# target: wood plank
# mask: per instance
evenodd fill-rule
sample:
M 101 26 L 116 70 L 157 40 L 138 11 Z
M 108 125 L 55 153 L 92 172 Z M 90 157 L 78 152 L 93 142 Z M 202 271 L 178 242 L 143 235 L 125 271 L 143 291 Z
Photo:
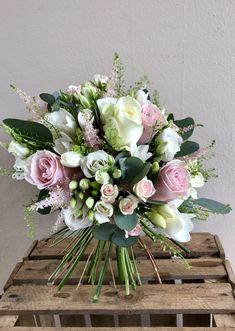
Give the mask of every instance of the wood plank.
M 214 236 L 215 240 L 215 241 L 219 251 L 219 256 L 224 259 L 225 259 L 225 252 L 221 242 L 218 235 L 216 235 Z
M 234 289 L 235 287 L 235 276 L 233 270 L 229 261 L 227 260 L 225 260 L 224 263 L 225 268 L 228 276 L 228 280 L 232 286 Z
M 182 253 L 185 257 L 194 258 L 204 256 L 214 256 L 219 257 L 220 253 L 217 245 L 215 241 L 214 236 L 209 233 L 192 233 L 192 240 L 184 245 L 190 250 L 190 254 Z M 60 258 L 64 256 L 68 251 L 64 249 L 70 241 L 66 240 L 58 244 L 59 245 L 52 246 L 52 240 L 50 239 L 48 240 L 42 240 L 38 242 L 38 243 L 31 253 L 29 257 L 31 259 L 51 259 Z M 149 238 L 145 238 L 146 243 L 150 248 L 154 255 L 158 258 L 163 258 L 170 257 L 168 253 L 163 251 L 158 243 L 153 243 Z M 135 254 L 140 257 L 145 255 L 144 251 L 139 245 L 135 245 Z M 88 256 L 96 243 L 95 239 L 89 247 L 89 248 L 84 256 L 84 260 Z
M 144 285 L 140 287 L 127 298 L 125 295 L 123 286 L 119 286 L 115 289 L 110 286 L 103 286 L 102 290 L 102 294 L 98 303 L 94 304 L 90 301 L 94 291 L 94 287 L 87 285 L 81 286 L 77 292 L 72 285 L 66 285 L 59 293 L 55 287 L 51 287 L 40 285 L 36 286 L 32 285 L 11 286 L 4 294 L 0 302 L 0 314 L 17 314 L 21 313 L 50 314 L 50 313 L 59 314 L 136 314 L 145 312 L 159 314 L 173 314 L 177 313 L 200 314 L 210 313 L 221 314 L 235 313 L 235 303 L 230 284 L 217 283 L 215 284 L 200 284 L 166 284 Z
M 18 318 L 18 315 L 2 315 L 4 316 L 0 316 L 0 328 L 2 327 L 6 327 L 10 326 L 8 327 L 14 326 Z
M 222 314 L 220 315 L 214 315 L 213 317 L 215 325 L 215 326 L 220 327 L 234 327 L 235 329 L 235 315 Z
M 29 247 L 25 253 L 23 257 L 23 260 L 25 260 L 29 259 L 29 257 L 31 253 L 34 249 L 36 246 L 38 242 L 38 240 L 34 240 Z
M 227 274 L 222 260 L 218 258 L 200 258 L 198 259 L 187 259 L 187 262 L 190 264 L 191 268 L 187 268 L 181 259 L 159 259 L 157 262 L 162 280 L 188 279 L 192 280 L 201 279 L 227 279 Z M 61 260 L 26 260 L 22 265 L 14 277 L 12 281 L 14 285 L 29 283 L 40 284 L 46 284 L 49 277 Z M 157 280 L 151 264 L 148 260 L 138 260 L 137 264 L 139 272 L 143 281 L 152 281 Z M 81 261 L 69 280 L 67 284 L 77 284 L 85 265 L 85 261 Z M 114 274 L 117 275 L 117 269 L 116 262 L 113 260 L 112 267 L 113 265 Z M 105 282 L 112 280 L 111 274 L 107 271 Z M 86 276 L 82 279 L 86 282 Z
M 180 328 L 176 327 L 153 327 L 155 328 L 147 327 L 114 327 L 116 328 L 108 327 L 98 327 L 100 328 L 96 328 L 100 331 L 114 331 L 112 330 L 121 331 L 234 331 L 235 329 L 235 328 L 218 328 L 203 327 L 197 328 L 199 327 L 184 327 Z M 32 327 L 34 328 L 28 327 L 19 327 L 15 328 L 7 327 L 8 328 L 4 328 L 4 331 L 56 331 L 77 331 L 79 327 Z M 81 327 L 83 328 L 79 328 L 79 330 L 88 331 L 93 331 L 96 329 L 91 327 L 92 328 Z M 1 326 L 0 329 L 1 331 Z
M 4 292 L 13 284 L 13 281 L 12 281 L 19 270 L 22 264 L 22 262 L 18 262 L 11 273 L 8 279 L 3 288 Z

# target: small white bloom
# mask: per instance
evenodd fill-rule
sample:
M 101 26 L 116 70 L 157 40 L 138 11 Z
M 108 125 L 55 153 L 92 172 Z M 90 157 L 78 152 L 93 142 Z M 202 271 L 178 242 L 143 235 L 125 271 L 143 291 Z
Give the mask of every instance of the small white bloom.
M 87 178 L 95 177 L 96 172 L 100 170 L 104 171 L 108 170 L 110 166 L 114 164 L 114 160 L 113 157 L 108 154 L 104 151 L 103 150 L 99 150 L 89 154 L 81 160 L 81 168 L 84 174 Z
M 77 217 L 76 215 L 78 211 L 78 209 L 69 207 L 70 208 L 64 209 L 61 212 L 61 213 L 65 223 L 70 230 L 74 231 L 88 227 L 92 224 L 92 223 L 91 219 L 90 221 L 87 215 L 88 210 L 85 206 L 83 209 L 83 213 L 82 217 Z
M 30 152 L 28 148 L 13 140 L 9 143 L 8 152 L 13 154 L 16 158 L 24 159 L 25 158 L 29 155 Z
M 146 102 L 147 102 L 149 96 L 149 92 L 146 93 L 144 90 L 139 90 L 136 95 L 136 98 L 137 100 L 141 105 L 145 103 Z
M 13 179 L 19 180 L 23 180 L 25 177 L 25 171 L 26 161 L 19 158 L 16 158 L 15 163 L 13 167 L 15 171 L 12 176 Z
M 95 206 L 95 219 L 99 222 L 97 223 L 102 223 L 109 222 L 110 220 L 110 218 L 113 214 L 113 206 L 110 204 L 103 201 L 98 201 Z
M 205 182 L 205 179 L 201 173 L 200 172 L 190 178 L 190 195 L 193 199 L 197 199 L 197 190 L 194 188 L 199 188 L 204 186 Z
M 77 127 L 76 122 L 74 118 L 69 112 L 64 109 L 61 108 L 60 110 L 56 111 L 46 114 L 45 119 L 47 121 L 52 124 L 55 128 L 62 132 L 64 132 L 71 137 L 74 137 L 76 133 L 76 129 Z
M 131 156 L 137 157 L 141 159 L 144 162 L 149 159 L 152 155 L 152 153 L 147 151 L 149 150 L 149 145 L 141 145 L 137 146 L 134 146 L 136 147 L 132 150 L 131 151 Z
M 77 119 L 78 117 L 78 122 L 81 128 L 84 129 L 85 129 L 87 121 L 88 122 L 89 122 L 93 123 L 94 119 L 93 112 L 89 109 L 84 109 L 78 112 L 78 114 Z
M 53 149 L 54 149 L 54 151 L 61 155 L 71 150 L 73 143 L 72 139 L 66 134 L 63 132 L 61 132 L 61 137 L 56 139 L 54 142 L 55 145 Z
M 114 203 L 116 198 L 117 198 L 119 192 L 118 189 L 117 185 L 107 184 L 103 184 L 100 191 L 101 191 L 101 197 L 102 201 L 104 201 L 110 203 Z
M 96 84 L 98 84 L 100 82 L 103 84 L 107 84 L 108 80 L 109 80 L 108 76 L 104 75 L 96 74 L 95 76 L 94 74 L 94 79 Z
M 110 178 L 110 176 L 106 171 L 98 170 L 95 175 L 95 179 L 97 183 L 98 182 L 100 184 L 107 184 L 109 182 Z
M 61 161 L 62 165 L 67 167 L 74 168 L 79 167 L 81 160 L 83 157 L 82 155 L 76 152 L 70 151 L 69 152 L 63 153 L 61 156 Z
M 79 86 L 72 85 L 69 85 L 67 89 L 67 93 L 70 94 L 80 93 L 81 92 L 81 88 L 80 84 Z
M 169 128 L 164 129 L 158 137 L 157 140 L 158 147 L 157 148 L 157 153 L 161 154 L 162 156 L 162 160 L 166 162 L 173 160 L 174 157 L 177 152 L 180 151 L 180 147 L 183 142 L 182 138 L 176 131 L 169 127 Z

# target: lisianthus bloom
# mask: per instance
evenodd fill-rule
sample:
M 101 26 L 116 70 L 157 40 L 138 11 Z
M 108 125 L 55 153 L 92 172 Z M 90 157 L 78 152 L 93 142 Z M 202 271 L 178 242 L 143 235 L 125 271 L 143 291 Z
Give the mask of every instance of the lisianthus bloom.
M 63 132 L 61 132 L 61 137 L 55 139 L 54 144 L 55 145 L 53 149 L 54 149 L 55 152 L 61 155 L 66 152 L 71 151 L 73 143 L 73 141 L 68 135 Z
M 107 184 L 103 184 L 100 191 L 101 191 L 101 197 L 102 201 L 104 201 L 110 203 L 114 203 L 116 198 L 117 198 L 119 192 L 118 189 L 117 185 Z
M 85 207 L 84 206 L 81 215 L 78 216 L 78 208 L 73 208 L 69 207 L 66 209 L 62 209 L 61 213 L 64 221 L 67 226 L 70 230 L 74 231 L 88 227 L 92 224 L 92 222 L 88 217 L 88 209 Z
M 182 137 L 172 128 L 165 128 L 157 138 L 156 142 L 157 146 L 156 151 L 160 156 L 161 154 L 161 159 L 166 162 L 173 160 L 174 157 L 177 152 L 180 151 L 180 147 L 183 141 Z
M 134 210 L 136 209 L 138 205 L 138 201 L 136 197 L 132 195 L 128 195 L 128 196 L 120 200 L 119 204 L 119 208 L 122 214 L 126 215 L 130 215 L 133 214 Z
M 27 157 L 30 153 L 29 149 L 25 146 L 13 140 L 12 140 L 9 145 L 8 148 L 8 152 L 11 153 L 17 158 L 23 159 Z
M 156 130 L 164 126 L 165 122 L 165 118 L 163 114 L 157 106 L 153 104 L 148 100 L 141 106 L 141 116 L 142 122 L 144 129 L 143 133 L 138 143 L 141 144 L 149 143 L 150 140 L 153 136 Z
M 61 164 L 60 157 L 53 153 L 49 151 L 45 150 L 40 150 L 42 151 L 38 151 L 27 159 L 25 163 L 25 180 L 31 184 L 37 186 L 39 190 L 46 188 L 64 184 L 66 178 L 71 178 L 73 174 L 70 169 L 65 167 Z
M 68 136 L 73 137 L 74 137 L 76 133 L 76 129 L 77 127 L 76 122 L 74 118 L 69 112 L 64 109 L 61 108 L 60 110 L 56 111 L 46 114 L 45 119 L 47 121 L 53 125 L 57 130 L 66 133 Z
M 109 203 L 103 201 L 99 201 L 95 204 L 94 211 L 95 209 L 95 213 L 94 215 L 96 220 L 100 223 L 110 222 L 110 217 L 112 217 L 113 213 L 113 206 Z
M 188 172 L 185 167 L 184 162 L 179 160 L 173 160 L 162 167 L 159 173 L 158 180 L 155 186 L 156 192 L 151 198 L 152 200 L 163 201 L 167 202 L 172 200 L 179 199 L 185 199 L 188 197 L 189 193 L 190 180 L 190 176 Z
M 190 183 L 190 195 L 193 199 L 197 199 L 197 193 L 196 188 L 198 188 L 203 187 L 205 183 L 205 179 L 201 173 L 199 171 L 198 173 L 192 176 L 191 174 Z
M 136 195 L 142 200 L 146 202 L 156 191 L 151 180 L 147 179 L 147 177 L 144 177 L 143 179 L 136 184 L 134 185 L 133 190 Z
M 84 157 L 81 161 L 81 168 L 85 176 L 89 178 L 94 177 L 95 177 L 96 172 L 100 170 L 108 170 L 110 166 L 114 164 L 114 160 L 113 157 L 102 150 L 98 150 L 98 151 L 93 152 Z
M 141 136 L 143 132 L 143 129 L 141 117 L 141 108 L 139 103 L 133 98 L 128 96 L 117 99 L 111 98 L 98 99 L 97 103 L 101 114 L 101 119 L 104 125 L 103 127 L 105 134 L 106 139 L 113 148 L 118 151 L 123 150 L 130 150 L 132 145 L 136 145 Z
M 79 167 L 81 160 L 84 157 L 81 154 L 73 151 L 69 151 L 64 153 L 61 155 L 61 161 L 62 165 L 70 168 L 74 168 Z
M 152 223 L 158 227 L 157 232 L 165 235 L 170 238 L 174 239 L 181 242 L 188 242 L 191 238 L 190 233 L 193 229 L 193 224 L 191 220 L 196 216 L 193 214 L 188 214 L 180 213 L 178 209 L 179 205 L 184 201 L 181 200 L 174 200 L 165 205 L 159 206 L 153 206 L 150 212 L 147 213 L 147 217 L 151 220 Z

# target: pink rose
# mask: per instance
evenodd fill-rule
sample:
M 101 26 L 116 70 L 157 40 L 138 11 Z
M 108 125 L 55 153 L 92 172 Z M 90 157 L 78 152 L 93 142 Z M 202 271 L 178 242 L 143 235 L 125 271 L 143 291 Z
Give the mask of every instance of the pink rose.
M 190 177 L 188 172 L 184 166 L 184 162 L 177 160 L 172 160 L 163 167 L 161 168 L 158 181 L 155 187 L 156 192 L 152 198 L 152 200 L 163 201 L 168 202 L 172 200 L 179 199 L 184 199 L 188 197 L 189 188 L 190 182 Z
M 113 203 L 115 202 L 115 200 L 118 195 L 118 189 L 117 185 L 107 184 L 103 184 L 100 191 L 101 191 L 101 199 L 106 202 Z
M 45 150 L 38 151 L 27 159 L 26 163 L 25 176 L 25 180 L 31 184 L 37 186 L 39 190 L 49 187 L 53 187 L 57 185 L 63 185 L 66 178 L 70 178 L 74 172 L 69 168 L 63 167 L 60 161 L 60 157 L 53 153 L 49 151 Z
M 141 224 L 137 224 L 135 228 L 130 231 L 127 232 L 128 236 L 139 236 L 142 231 L 142 229 L 140 225 Z
M 130 195 L 125 198 L 122 199 L 119 203 L 119 208 L 122 214 L 127 215 L 133 214 L 134 210 L 136 209 L 138 205 L 138 200 L 132 195 Z
M 136 195 L 142 200 L 146 202 L 148 198 L 150 198 L 155 192 L 156 191 L 151 180 L 147 179 L 147 177 L 144 177 L 143 179 L 136 184 L 134 185 L 133 190 Z
M 163 126 L 165 122 L 165 117 L 157 106 L 153 104 L 148 100 L 142 105 L 141 110 L 141 116 L 142 122 L 144 129 L 143 133 L 138 143 L 139 144 L 144 144 L 148 142 L 151 138 L 155 129 L 159 128 Z

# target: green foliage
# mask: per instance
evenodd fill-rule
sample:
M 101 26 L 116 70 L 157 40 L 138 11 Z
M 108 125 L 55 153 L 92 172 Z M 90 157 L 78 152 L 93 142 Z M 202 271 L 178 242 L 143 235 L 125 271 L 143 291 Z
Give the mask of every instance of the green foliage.
M 29 238 L 33 238 L 35 231 L 35 222 L 33 216 L 33 211 L 31 206 L 26 206 L 24 210 L 24 220 L 26 223 L 28 231 L 27 230 L 27 235 Z
M 191 154 L 195 152 L 199 149 L 199 144 L 195 142 L 191 141 L 185 141 L 181 146 L 181 147 L 180 151 L 176 154 L 176 157 L 180 157 L 185 156 Z
M 193 133 L 195 125 L 193 118 L 189 117 L 188 117 L 181 120 L 174 121 L 175 124 L 181 129 L 180 132 L 179 132 L 182 137 L 184 141 L 189 139 L 189 138 Z
M 138 238 L 139 237 L 132 236 L 128 236 L 130 237 L 126 238 L 124 230 L 118 229 L 113 234 L 111 238 L 111 241 L 116 245 L 120 247 L 128 247 L 133 245 L 137 242 Z
M 114 219 L 116 224 L 120 229 L 128 231 L 132 230 L 136 225 L 138 220 L 137 215 L 135 212 L 133 214 L 129 215 L 124 215 L 117 209 L 115 209 L 114 214 Z
M 213 213 L 220 214 L 225 214 L 229 213 L 232 209 L 231 209 L 230 205 L 221 203 L 207 198 L 198 198 L 200 199 L 193 200 L 193 203 L 198 205 L 209 211 Z
M 127 157 L 125 158 L 121 158 L 119 159 L 119 163 L 122 174 L 122 176 L 121 181 L 125 183 L 131 184 L 132 186 L 143 178 L 147 175 L 151 168 L 151 164 L 149 162 L 145 162 L 145 163 L 140 159 L 136 157 Z
M 50 94 L 46 93 L 42 93 L 38 96 L 40 96 L 40 98 L 50 106 L 52 106 L 55 102 L 56 100 L 54 96 Z
M 98 240 L 110 240 L 111 235 L 112 235 L 117 228 L 116 225 L 105 222 L 107 223 L 99 224 L 101 225 L 96 225 L 93 229 L 92 233 L 95 239 L 96 238 Z

